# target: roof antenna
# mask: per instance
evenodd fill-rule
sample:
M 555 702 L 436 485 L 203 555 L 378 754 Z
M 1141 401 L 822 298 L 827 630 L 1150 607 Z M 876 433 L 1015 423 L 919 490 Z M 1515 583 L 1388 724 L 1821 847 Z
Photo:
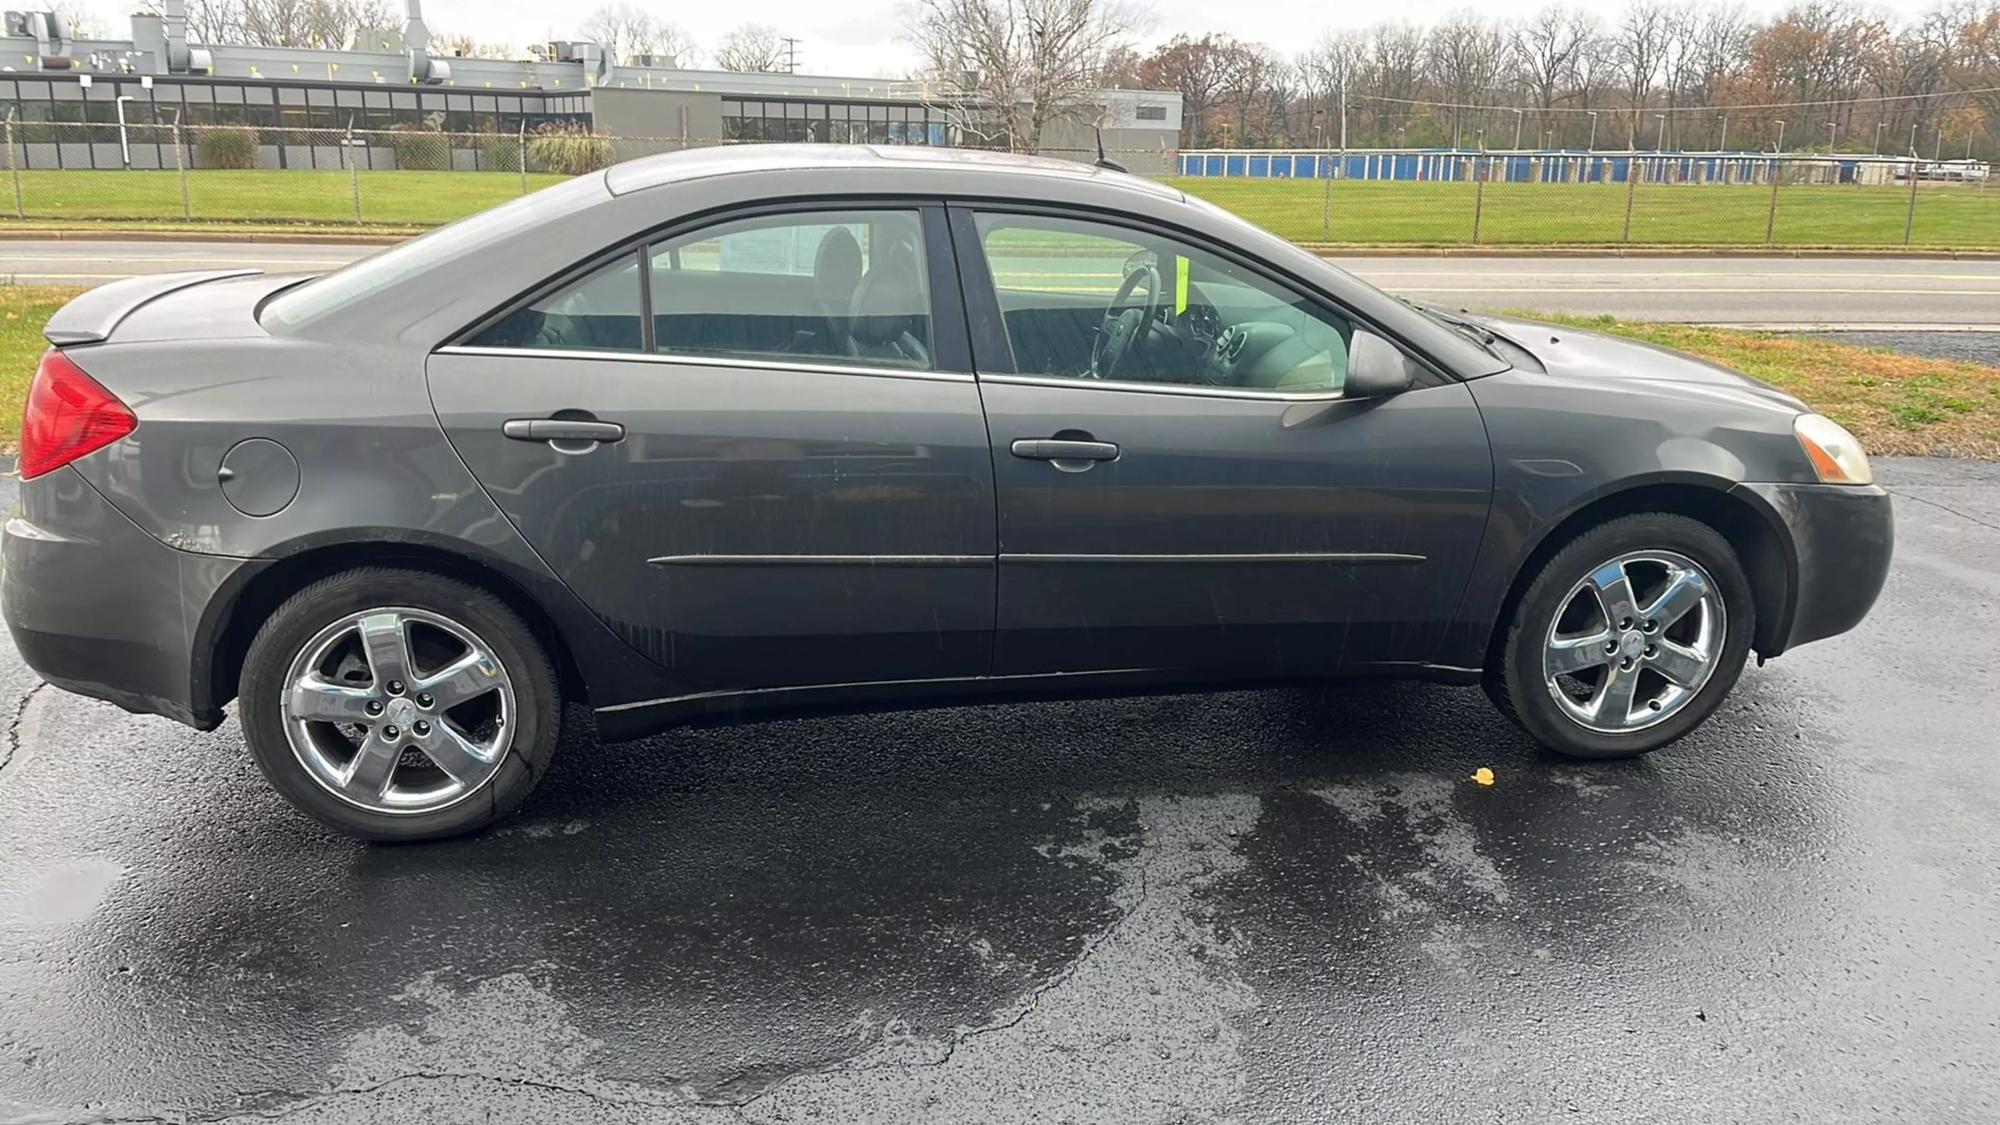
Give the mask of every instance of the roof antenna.
M 1093 122 L 1093 130 L 1096 138 L 1097 158 L 1094 163 L 1096 167 L 1123 173 L 1129 170 L 1121 163 L 1109 158 L 1106 154 L 1103 141 L 1100 117 L 1097 121 Z

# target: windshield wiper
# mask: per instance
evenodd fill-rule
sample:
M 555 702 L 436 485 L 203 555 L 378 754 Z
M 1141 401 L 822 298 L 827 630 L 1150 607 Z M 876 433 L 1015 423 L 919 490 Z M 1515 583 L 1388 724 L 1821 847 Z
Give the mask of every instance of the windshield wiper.
M 1413 303 L 1412 307 L 1477 342 L 1485 349 L 1498 356 L 1498 352 L 1493 345 L 1499 339 L 1498 334 L 1465 317 L 1425 306 L 1417 305 Z

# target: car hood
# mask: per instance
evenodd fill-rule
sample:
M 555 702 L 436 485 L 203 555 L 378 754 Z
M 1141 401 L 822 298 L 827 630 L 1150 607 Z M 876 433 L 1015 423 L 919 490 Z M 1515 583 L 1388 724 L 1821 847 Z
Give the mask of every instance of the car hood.
M 1529 320 L 1500 317 L 1476 317 L 1477 321 L 1526 351 L 1554 377 L 1589 382 L 1638 381 L 1651 385 L 1684 386 L 1689 395 L 1751 400 L 1805 413 L 1810 408 L 1796 397 L 1733 369 L 1666 347 L 1577 328 Z

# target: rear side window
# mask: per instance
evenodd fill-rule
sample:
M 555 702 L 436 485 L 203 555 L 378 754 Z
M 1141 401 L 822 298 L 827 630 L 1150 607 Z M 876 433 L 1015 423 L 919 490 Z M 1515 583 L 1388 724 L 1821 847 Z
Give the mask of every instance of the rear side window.
M 885 366 L 925 370 L 934 368 L 931 305 L 920 214 L 913 210 L 845 210 L 789 213 L 728 222 L 652 246 L 649 257 L 655 346 L 659 353 L 842 366 Z
M 786 213 L 720 223 L 625 255 L 511 312 L 480 333 L 471 343 L 490 347 L 638 352 L 647 347 L 644 305 L 650 293 L 651 345 L 658 354 L 815 365 L 934 369 L 933 330 L 921 215 L 915 210 L 834 210 Z
M 479 334 L 471 343 L 492 347 L 571 350 L 640 351 L 644 348 L 638 254 L 626 254 L 578 280 L 511 312 Z

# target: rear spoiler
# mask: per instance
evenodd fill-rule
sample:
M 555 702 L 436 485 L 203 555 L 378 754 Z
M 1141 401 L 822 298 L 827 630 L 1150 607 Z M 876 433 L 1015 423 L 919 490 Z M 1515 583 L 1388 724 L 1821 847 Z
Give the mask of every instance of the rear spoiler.
M 100 342 L 108 339 L 120 323 L 145 304 L 173 292 L 212 281 L 261 273 L 255 269 L 233 269 L 146 275 L 119 280 L 88 291 L 58 310 L 45 327 L 44 334 L 52 345 L 60 346 Z

